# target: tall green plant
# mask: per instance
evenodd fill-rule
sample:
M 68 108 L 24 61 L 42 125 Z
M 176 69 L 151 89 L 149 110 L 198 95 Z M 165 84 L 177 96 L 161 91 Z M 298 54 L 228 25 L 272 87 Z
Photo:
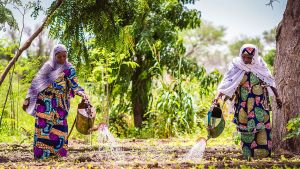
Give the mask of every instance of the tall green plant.
M 181 82 L 177 81 L 171 85 L 173 87 L 168 87 L 167 85 L 162 83 L 162 88 L 159 92 L 158 100 L 155 107 L 156 109 L 149 112 L 151 118 L 152 126 L 156 126 L 156 131 L 158 136 L 167 137 L 173 136 L 177 136 L 182 133 L 190 133 L 194 131 L 199 123 L 199 119 L 196 107 L 193 101 L 191 94 L 187 93 L 182 89 Z

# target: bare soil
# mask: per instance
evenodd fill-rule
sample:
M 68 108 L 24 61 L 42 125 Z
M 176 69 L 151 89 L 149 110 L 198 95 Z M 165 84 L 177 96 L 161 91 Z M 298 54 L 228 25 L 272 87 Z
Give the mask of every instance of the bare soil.
M 181 160 L 188 152 L 193 145 L 187 145 L 185 146 L 172 141 L 172 140 L 134 140 L 122 140 L 115 150 L 112 152 L 108 145 L 103 144 L 99 145 L 92 145 L 77 141 L 71 141 L 69 148 L 68 157 L 65 158 L 49 159 L 41 161 L 35 161 L 33 158 L 32 145 L 21 144 L 23 145 L 0 143 L 0 168 L 114 168 L 112 169 L 119 168 L 288 168 L 300 168 L 300 157 L 292 154 L 285 154 L 273 155 L 272 158 L 267 158 L 259 160 L 252 160 L 250 161 L 244 160 L 238 147 L 226 146 L 207 147 L 202 161 L 185 161 Z

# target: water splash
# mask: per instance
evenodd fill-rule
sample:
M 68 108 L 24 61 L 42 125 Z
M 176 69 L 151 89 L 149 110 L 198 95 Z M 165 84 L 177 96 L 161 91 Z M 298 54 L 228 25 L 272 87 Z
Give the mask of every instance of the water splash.
M 100 124 L 98 130 L 99 136 L 98 134 L 99 152 L 104 151 L 107 157 L 112 156 L 112 158 L 116 160 L 120 160 L 124 158 L 121 155 L 122 148 L 118 147 L 118 145 L 113 135 L 109 130 L 107 125 L 103 124 Z M 100 146 L 101 145 L 103 146 Z
M 185 161 L 190 161 L 201 162 L 205 151 L 206 144 L 206 140 L 204 139 L 200 139 L 191 149 L 188 153 L 182 160 Z
M 107 143 L 113 146 L 116 146 L 116 142 L 114 137 L 110 132 L 107 126 L 108 125 L 102 124 L 101 123 L 98 129 L 99 134 L 98 138 L 98 142 L 101 143 Z

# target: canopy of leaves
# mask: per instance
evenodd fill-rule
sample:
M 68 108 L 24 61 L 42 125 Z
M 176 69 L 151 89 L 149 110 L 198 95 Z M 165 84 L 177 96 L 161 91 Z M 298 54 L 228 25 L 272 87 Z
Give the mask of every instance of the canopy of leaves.
M 6 5 L 11 1 L 5 0 L 4 1 L 0 1 L 0 31 L 3 30 L 5 30 L 5 24 L 6 24 L 11 27 L 13 28 L 17 28 L 17 24 L 15 18 L 13 16 L 12 12 L 8 9 Z
M 184 51 L 177 37 L 177 30 L 199 26 L 200 22 L 199 18 L 200 12 L 193 10 L 188 10 L 182 3 L 175 0 L 134 0 L 130 1 L 124 0 L 116 0 L 112 1 L 104 0 L 90 0 L 83 3 L 78 0 L 65 1 L 65 2 L 50 24 L 50 34 L 55 37 L 60 38 L 62 42 L 68 46 L 73 54 L 72 60 L 76 61 L 80 61 L 82 56 L 88 62 L 88 57 L 87 53 L 88 47 L 86 43 L 88 39 L 95 38 L 97 47 L 104 47 L 110 51 L 124 50 L 126 54 L 130 51 L 131 56 L 140 55 L 147 55 L 151 57 L 151 50 L 149 44 L 155 44 L 156 49 L 162 52 L 160 56 L 165 56 L 172 55 L 176 52 L 183 53 Z M 185 3 L 189 3 L 193 1 L 182 1 Z

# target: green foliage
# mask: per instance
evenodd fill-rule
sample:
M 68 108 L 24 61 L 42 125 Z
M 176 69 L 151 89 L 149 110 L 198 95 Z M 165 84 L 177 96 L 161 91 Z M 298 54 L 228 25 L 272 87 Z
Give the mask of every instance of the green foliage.
M 201 88 L 200 93 L 200 95 L 204 97 L 211 94 L 215 89 L 218 84 L 222 78 L 222 76 L 218 70 L 216 70 L 210 73 L 211 74 L 206 75 L 203 77 L 199 77 L 197 78 L 201 79 L 200 84 Z
M 263 37 L 266 42 L 266 43 L 271 44 L 276 42 L 276 27 L 268 31 L 264 31 L 263 33 Z
M 64 2 L 49 24 L 51 36 L 59 39 L 63 43 L 67 45 L 69 50 L 69 60 L 76 66 L 80 82 L 89 96 L 98 113 L 96 123 L 101 122 L 109 123 L 110 130 L 119 137 L 137 137 L 141 138 L 177 136 L 194 133 L 199 129 L 203 129 L 204 124 L 202 120 L 211 102 L 217 84 L 222 76 L 216 71 L 208 74 L 204 67 L 200 67 L 192 60 L 184 56 L 185 50 L 182 39 L 177 32 L 190 28 L 195 28 L 200 25 L 199 12 L 195 10 L 190 10 L 185 7 L 184 3 L 193 3 L 193 1 L 166 0 L 162 1 L 137 0 L 131 1 L 86 1 L 82 3 L 78 0 L 72 0 Z M 32 51 L 28 51 L 28 58 L 21 58 L 16 66 L 15 73 L 20 81 L 18 83 L 23 86 L 19 98 L 18 105 L 21 105 L 31 81 L 33 77 L 47 58 L 43 57 L 33 57 Z M 148 119 L 143 122 L 143 128 L 139 129 L 134 127 L 133 118 L 134 107 L 139 99 L 144 103 L 142 105 Z M 70 126 L 76 116 L 76 104 L 79 102 L 79 98 L 72 100 L 70 114 L 68 118 Z M 34 120 L 29 118 L 23 121 L 33 125 L 26 127 L 25 131 L 32 132 Z M 223 36 L 225 30 L 221 29 L 210 35 L 214 38 Z M 167 84 L 162 76 L 166 74 L 175 79 L 171 84 Z M 87 139 L 74 130 L 71 136 L 81 139 Z M 37 12 L 41 10 L 38 2 L 31 7 Z M 9 124 L 10 117 L 5 116 L 4 125 Z M 13 52 L 8 52 L 10 59 Z M 214 43 L 211 38 L 209 42 L 202 43 Z M 16 86 L 16 78 L 12 83 Z M 11 110 L 6 108 L 8 114 Z M 17 133 L 22 129 L 17 128 Z M 2 64 L 2 70 L 6 64 Z M 3 47 L 1 51 L 7 50 Z M 3 92 L 7 89 L 5 85 Z M 210 39 L 202 39 L 207 41 Z
M 79 62 L 84 53 L 87 53 L 86 46 L 86 38 L 92 37 L 96 37 L 96 46 L 103 47 L 110 51 L 118 50 L 118 42 L 126 42 L 124 38 L 131 39 L 124 44 L 129 47 L 133 57 L 141 57 L 144 55 L 151 60 L 151 52 L 149 44 L 161 44 L 157 50 L 159 50 L 162 58 L 173 55 L 178 51 L 182 53 L 182 46 L 177 37 L 177 30 L 182 29 L 195 27 L 200 24 L 199 16 L 199 12 L 185 9 L 183 5 L 177 1 L 149 1 L 145 0 L 141 1 L 88 1 L 83 4 L 74 0 L 70 1 L 66 1 L 56 15 L 50 24 L 50 34 L 54 37 L 60 38 L 69 48 L 72 56 L 71 60 Z M 129 37 L 122 36 L 123 32 L 128 32 Z M 183 1 L 187 3 L 191 1 Z M 60 29 L 62 27 L 65 29 Z
M 4 97 L 0 97 L 0 115 L 2 118 L 2 122 L 0 128 L 0 132 L 1 136 L 0 141 L 13 142 L 20 143 L 27 142 L 31 142 L 33 138 L 32 134 L 34 127 L 34 118 L 29 115 L 21 109 L 21 105 L 22 105 L 28 89 L 33 78 L 36 74 L 39 69 L 46 58 L 43 56 L 39 56 L 41 57 L 35 58 L 21 57 L 10 72 L 8 76 L 5 80 L 1 87 L 0 95 Z M 0 72 L 2 72 L 10 60 L 13 56 L 18 46 L 15 41 L 9 38 L 0 39 L 0 58 L 1 62 L 0 67 Z M 7 102 L 4 108 L 4 103 L 6 99 L 7 95 Z M 11 87 L 12 91 L 8 93 L 8 89 Z M 10 87 L 10 80 L 12 76 L 12 82 Z
M 300 136 L 300 115 L 297 115 L 297 116 L 293 118 L 290 120 L 289 121 L 287 124 L 287 127 L 286 125 L 288 132 L 289 130 L 289 134 L 286 136 L 285 140 L 286 139 L 294 138 Z
M 266 63 L 267 63 L 268 67 L 271 71 L 272 73 L 273 71 L 274 62 L 276 54 L 276 49 L 273 49 L 269 51 L 263 58 Z
M 155 108 L 149 112 L 150 126 L 155 129 L 155 135 L 163 137 L 177 136 L 183 133 L 191 133 L 195 131 L 200 124 L 199 117 L 200 117 L 195 106 L 193 101 L 193 97 L 188 93 L 184 91 L 182 87 L 180 82 L 174 82 L 176 83 L 169 86 L 162 83 L 162 87 L 160 91 L 158 91 L 158 98 Z M 203 114 L 200 115 L 203 116 Z
M 108 88 L 106 92 L 111 96 L 111 100 L 115 100 L 118 95 L 125 93 L 131 97 L 131 105 L 135 114 L 141 115 L 143 119 L 148 107 L 148 100 L 151 87 L 152 78 L 160 73 L 159 67 L 172 71 L 178 69 L 178 61 L 180 57 L 185 51 L 182 40 L 178 35 L 178 31 L 189 28 L 194 28 L 200 25 L 199 12 L 195 10 L 190 10 L 184 7 L 184 3 L 192 3 L 195 1 L 159 0 L 139 0 L 127 1 L 123 0 L 115 1 L 87 1 L 83 4 L 77 0 L 66 1 L 55 15 L 50 23 L 50 35 L 59 39 L 68 46 L 70 54 L 70 59 L 78 65 L 82 64 L 86 67 L 90 68 L 94 75 L 93 79 L 97 87 L 102 85 L 99 74 L 103 68 L 103 63 L 109 63 L 106 67 L 106 74 L 109 78 L 101 80 L 107 81 Z M 99 55 L 90 57 L 88 50 L 95 49 L 107 51 Z M 195 69 L 193 64 L 183 64 L 183 71 L 189 74 L 191 69 Z M 131 89 L 127 90 L 130 85 Z
M 91 94 L 97 98 L 97 102 L 93 105 L 97 107 L 97 112 L 102 112 L 100 121 L 109 122 L 110 124 L 110 130 L 120 137 L 128 136 L 128 126 L 131 123 L 127 120 L 130 116 L 132 109 L 131 110 L 129 83 L 130 79 L 130 75 L 133 70 L 139 66 L 136 62 L 127 60 L 129 56 L 123 53 L 111 52 L 99 47 L 95 46 L 95 41 L 91 40 L 89 44 L 93 49 L 89 50 L 89 54 L 91 62 L 92 74 L 88 71 L 83 71 L 84 67 L 83 67 L 78 70 L 83 70 L 79 72 L 78 77 L 84 77 L 86 83 L 90 85 L 91 90 Z M 85 76 L 88 74 L 90 76 Z
M 92 87 L 92 94 L 98 98 L 95 105 L 98 112 L 103 112 L 101 120 L 109 118 L 110 130 L 119 137 L 136 137 L 140 138 L 159 137 L 163 138 L 172 136 L 195 132 L 199 128 L 203 127 L 203 121 L 199 118 L 203 117 L 209 106 L 211 99 L 204 101 L 207 96 L 212 97 L 216 86 L 220 80 L 221 76 L 218 71 L 207 74 L 204 68 L 195 66 L 193 69 L 185 64 L 189 64 L 188 60 L 184 59 L 180 69 L 191 73 L 188 75 L 183 74 L 181 79 L 172 84 L 165 84 L 164 80 L 158 80 L 162 71 L 164 71 L 157 59 L 153 67 L 149 69 L 149 72 L 153 72 L 156 78 L 152 81 L 155 84 L 151 90 L 151 103 L 147 114 L 149 121 L 145 121 L 142 129 L 135 129 L 132 122 L 132 108 L 130 100 L 131 93 L 129 79 L 130 81 L 130 74 L 139 66 L 136 62 L 126 61 L 129 56 L 95 48 L 90 50 L 91 66 L 93 69 L 93 74 L 87 79 Z M 180 71 L 175 71 L 168 75 L 180 76 Z M 197 97 L 203 101 L 195 104 L 194 97 Z M 79 72 L 79 76 L 84 77 Z M 89 45 L 93 45 L 92 41 Z M 156 70 L 158 74 L 154 73 Z M 107 104 L 109 101 L 110 105 Z
M 151 107 L 147 114 L 149 117 L 149 121 L 145 122 L 144 132 L 142 129 L 139 133 L 142 134 L 148 131 L 149 135 L 143 134 L 147 137 L 154 137 L 165 138 L 174 136 L 178 136 L 186 134 L 190 134 L 203 129 L 204 123 L 202 119 L 206 114 L 212 99 L 216 85 L 221 79 L 220 74 L 216 71 L 207 75 L 205 71 L 200 74 L 191 74 L 190 76 L 182 75 L 176 80 L 171 75 L 165 72 L 164 78 L 155 80 L 155 90 L 152 90 L 152 102 Z
M 8 9 L 6 5 L 11 2 L 7 0 L 5 0 L 0 2 L 0 31 L 3 30 L 5 30 L 5 24 L 7 24 L 12 28 L 17 28 L 17 24 L 15 19 L 12 14 L 12 12 Z
M 3 109 L 4 104 L 10 83 L 9 82 L 11 74 L 5 80 L 1 87 L 0 95 L 2 96 L 0 99 L 1 104 L 0 105 L 0 114 L 3 119 L 0 128 L 0 133 L 1 135 L 0 142 L 13 142 L 21 144 L 21 143 L 26 142 L 32 141 L 33 137 L 32 133 L 34 124 L 34 118 L 29 115 L 20 108 L 22 104 L 26 95 L 29 85 L 26 81 L 22 79 L 24 75 L 22 70 L 29 70 L 33 71 L 36 65 L 32 66 L 31 62 L 26 61 L 26 59 L 21 59 L 19 64 L 16 65 L 15 70 L 13 74 L 12 85 L 11 87 L 12 89 L 8 96 L 7 102 L 5 108 Z M 4 67 L 0 66 L 0 71 L 2 71 Z M 25 65 L 21 65 L 21 63 L 28 63 Z M 26 80 L 29 77 L 27 76 Z
M 16 50 L 17 46 L 18 45 L 12 42 L 8 39 L 4 38 L 1 38 L 0 41 L 0 59 L 2 60 L 9 61 L 14 55 L 14 51 Z M 3 65 L 3 62 L 2 63 Z
M 268 50 L 263 59 L 264 59 L 264 60 L 267 64 L 270 70 L 273 72 L 274 61 L 276 56 L 275 41 L 276 43 L 276 27 L 268 31 L 264 31 L 263 34 L 263 38 L 265 42 L 269 45 L 271 45 L 272 49 L 270 50 Z
M 32 14 L 31 12 L 31 17 L 35 18 L 36 19 L 39 14 L 39 12 L 44 10 L 42 6 L 41 5 L 41 0 L 37 0 L 33 2 L 29 1 L 28 3 L 28 7 L 33 9 Z

